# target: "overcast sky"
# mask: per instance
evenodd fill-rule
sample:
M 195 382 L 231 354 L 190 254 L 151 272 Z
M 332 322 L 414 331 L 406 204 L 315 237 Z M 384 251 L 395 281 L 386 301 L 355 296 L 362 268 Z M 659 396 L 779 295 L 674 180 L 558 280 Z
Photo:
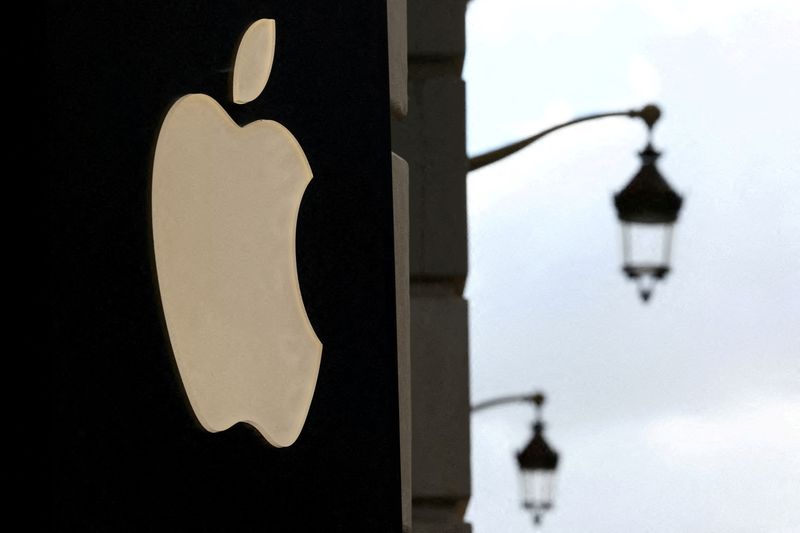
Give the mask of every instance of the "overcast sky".
M 550 443 L 562 453 L 556 508 L 545 517 L 542 531 L 570 533 L 800 533 L 800 96 L 800 1 L 708 0 L 473 0 L 468 7 L 466 64 L 469 154 L 479 153 L 581 114 L 626 109 L 655 101 L 665 112 L 654 134 L 662 172 L 686 200 L 674 237 L 673 271 L 646 307 L 620 271 L 619 230 L 610 198 L 635 173 L 646 133 L 642 123 L 625 118 L 607 119 L 562 130 L 504 161 L 471 174 L 468 184 L 470 271 L 466 292 L 470 302 L 472 401 L 542 388 L 550 398 L 545 410 Z M 482 412 L 472 419 L 472 499 L 466 514 L 476 533 L 531 532 L 531 517 L 520 509 L 514 452 L 529 439 L 532 410 L 525 405 Z

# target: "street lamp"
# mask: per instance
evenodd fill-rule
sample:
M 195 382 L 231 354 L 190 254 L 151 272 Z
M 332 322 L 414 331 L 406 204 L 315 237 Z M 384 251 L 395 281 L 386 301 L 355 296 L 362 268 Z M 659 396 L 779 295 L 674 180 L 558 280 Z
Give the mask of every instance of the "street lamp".
M 479 403 L 471 408 L 472 413 L 488 408 L 511 403 L 523 402 L 534 403 L 536 410 L 536 417 L 533 426 L 533 436 L 526 446 L 517 453 L 516 457 L 520 472 L 520 478 L 522 507 L 531 513 L 535 525 L 541 525 L 542 515 L 553 507 L 554 500 L 555 476 L 559 457 L 557 452 L 550 447 L 544 436 L 544 424 L 541 414 L 541 408 L 545 401 L 544 393 L 537 392 L 530 395 L 518 395 L 501 397 Z
M 648 127 L 648 143 L 641 153 L 642 167 L 626 186 L 613 198 L 622 227 L 623 255 L 623 270 L 628 277 L 636 281 L 643 301 L 648 301 L 656 282 L 664 278 L 669 273 L 673 225 L 676 221 L 683 200 L 670 186 L 659 172 L 655 164 L 660 154 L 653 148 L 651 140 L 653 126 L 660 116 L 660 112 L 656 106 L 648 106 L 642 110 L 644 120 Z
M 533 435 L 531 440 L 517 455 L 517 459 L 520 470 L 522 491 L 522 504 L 524 508 L 530 511 L 533 517 L 534 524 L 540 525 L 542 514 L 552 508 L 555 484 L 555 473 L 558 463 L 558 453 L 551 448 L 544 437 L 544 424 L 541 418 L 541 407 L 545 399 L 543 394 L 539 393 L 533 396 L 533 401 L 536 406 L 536 420 L 533 426 Z
M 474 157 L 469 158 L 469 171 L 476 170 L 500 160 L 526 147 L 552 132 L 579 123 L 608 117 L 623 116 L 642 119 L 648 127 L 648 139 L 646 147 L 640 154 L 642 166 L 627 185 L 613 198 L 622 227 L 623 257 L 623 272 L 636 283 L 643 302 L 649 301 L 656 283 L 664 279 L 669 272 L 672 241 L 672 229 L 677 217 L 683 200 L 670 186 L 657 169 L 656 162 L 660 154 L 652 147 L 652 129 L 662 113 L 657 106 L 650 104 L 639 110 L 634 110 L 587 115 L 552 127 L 519 141 Z

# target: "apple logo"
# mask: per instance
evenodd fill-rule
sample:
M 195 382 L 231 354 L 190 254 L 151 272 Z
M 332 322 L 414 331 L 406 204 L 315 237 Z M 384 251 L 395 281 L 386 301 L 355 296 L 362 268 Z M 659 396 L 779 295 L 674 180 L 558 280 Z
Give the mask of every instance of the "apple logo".
M 193 411 L 204 428 L 212 433 L 224 430 L 241 421 L 251 424 L 276 448 L 293 444 L 302 430 L 315 389 L 323 348 L 307 317 L 298 282 L 295 248 L 296 228 L 301 199 L 313 175 L 301 146 L 287 129 L 275 121 L 259 120 L 240 128 L 214 99 L 204 94 L 189 94 L 179 99 L 168 111 L 159 133 L 154 156 L 152 180 L 152 228 L 157 278 L 167 329 L 177 367 Z M 275 43 L 275 20 L 260 19 L 247 28 L 237 50 L 232 79 L 233 102 L 246 103 L 258 97 L 266 85 L 272 65 Z

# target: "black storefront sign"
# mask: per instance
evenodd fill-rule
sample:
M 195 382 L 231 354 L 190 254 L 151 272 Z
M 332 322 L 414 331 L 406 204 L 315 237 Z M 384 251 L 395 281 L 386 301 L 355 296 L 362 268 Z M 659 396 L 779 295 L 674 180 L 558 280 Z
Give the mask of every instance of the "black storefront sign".
M 400 531 L 400 481 L 386 14 L 383 2 L 197 1 L 162 2 L 51 2 L 46 23 L 48 169 L 51 186 L 51 260 L 52 366 L 54 382 L 52 441 L 54 524 L 55 530 L 106 531 L 139 530 L 192 531 Z M 254 428 L 242 422 L 216 434 L 206 431 L 195 417 L 179 375 L 166 327 L 153 254 L 151 179 L 156 139 L 167 111 L 182 95 L 204 93 L 218 102 L 240 127 L 263 118 L 284 124 L 301 145 L 314 175 L 302 199 L 297 226 L 296 254 L 298 278 L 307 315 L 323 347 L 318 378 L 305 425 L 295 443 L 285 448 L 272 447 Z M 239 39 L 251 23 L 266 18 L 276 21 L 275 57 L 267 86 L 257 99 L 241 105 L 230 102 L 230 72 Z

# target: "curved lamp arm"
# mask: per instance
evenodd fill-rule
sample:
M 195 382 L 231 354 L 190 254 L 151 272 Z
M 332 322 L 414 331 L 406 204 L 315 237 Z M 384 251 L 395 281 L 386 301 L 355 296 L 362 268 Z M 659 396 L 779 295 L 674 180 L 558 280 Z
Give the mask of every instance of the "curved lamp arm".
M 471 407 L 471 411 L 472 413 L 493 407 L 513 403 L 532 403 L 539 407 L 543 404 L 545 399 L 544 394 L 540 392 L 537 392 L 532 394 L 518 395 L 512 395 L 500 397 L 480 402 Z
M 650 131 L 661 113 L 659 108 L 651 103 L 639 110 L 633 110 L 593 114 L 577 118 L 552 127 L 526 138 L 503 147 L 472 157 L 468 158 L 468 171 L 473 171 L 498 161 L 517 152 L 552 132 L 579 123 L 607 117 L 626 116 L 633 118 L 640 118 L 644 120 Z

